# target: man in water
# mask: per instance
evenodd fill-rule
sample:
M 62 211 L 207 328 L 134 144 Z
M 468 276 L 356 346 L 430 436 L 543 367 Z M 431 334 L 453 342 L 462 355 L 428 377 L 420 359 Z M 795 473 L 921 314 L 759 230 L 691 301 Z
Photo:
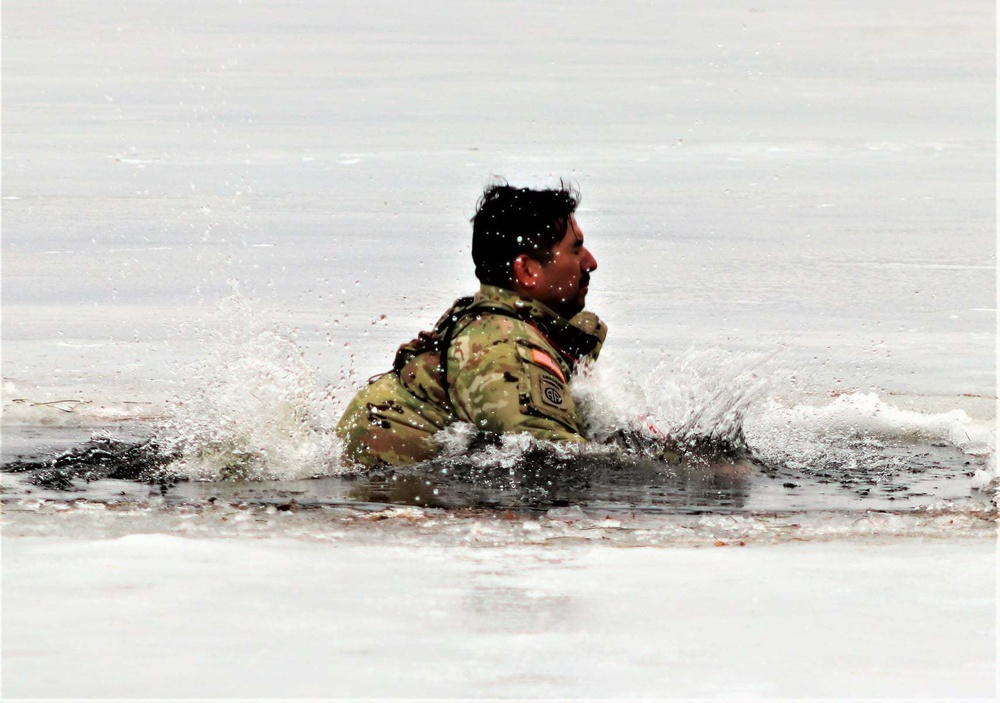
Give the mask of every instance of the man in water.
M 409 464 L 429 459 L 439 452 L 434 435 L 456 421 L 469 423 L 486 435 L 526 432 L 539 440 L 583 442 L 581 421 L 567 385 L 574 370 L 582 361 L 596 359 L 607 331 L 595 314 L 583 310 L 591 273 L 598 262 L 584 245 L 584 235 L 574 215 L 579 199 L 578 192 L 561 184 L 559 189 L 535 190 L 501 184 L 488 187 L 479 202 L 473 221 L 472 254 L 481 288 L 474 296 L 458 299 L 434 327 L 398 348 L 392 370 L 374 378 L 355 396 L 338 424 L 336 433 L 345 443 L 345 459 L 368 467 Z

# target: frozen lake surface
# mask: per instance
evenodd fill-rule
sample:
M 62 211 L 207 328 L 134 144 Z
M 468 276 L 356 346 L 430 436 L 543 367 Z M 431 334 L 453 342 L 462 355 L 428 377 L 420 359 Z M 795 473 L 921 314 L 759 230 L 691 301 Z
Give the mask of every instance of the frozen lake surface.
M 4 548 L 4 697 L 141 698 L 719 698 L 991 698 L 995 693 L 995 591 L 985 590 L 995 577 L 995 546 L 984 540 L 901 541 L 860 545 L 849 542 L 794 544 L 747 548 L 620 549 L 576 544 L 538 548 L 399 543 L 383 539 L 363 545 L 295 540 L 186 539 L 159 534 L 136 534 L 111 540 L 8 539 Z
M 872 697 L 988 697 L 996 695 L 996 259 L 995 6 L 992 2 L 732 3 L 375 3 L 9 0 L 3 3 L 3 457 L 50 460 L 98 435 L 175 449 L 171 482 L 95 475 L 3 472 L 4 697 Z M 440 482 L 440 465 L 366 482 L 344 475 L 330 431 L 355 387 L 388 368 L 395 348 L 473 288 L 469 219 L 480 190 L 494 175 L 531 187 L 572 179 L 584 194 L 578 218 L 598 262 L 587 303 L 611 328 L 599 365 L 573 385 L 596 435 L 648 421 L 698 440 L 743 432 L 752 461 L 669 468 L 594 461 L 552 483 L 516 441 L 478 464 L 472 482 Z M 235 461 L 243 480 L 220 480 Z

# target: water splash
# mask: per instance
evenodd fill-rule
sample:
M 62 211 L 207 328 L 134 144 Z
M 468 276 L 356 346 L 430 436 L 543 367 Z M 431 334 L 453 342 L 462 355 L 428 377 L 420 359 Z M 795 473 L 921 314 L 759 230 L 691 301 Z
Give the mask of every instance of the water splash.
M 340 445 L 331 430 L 338 414 L 337 391 L 318 388 L 315 370 L 307 363 L 299 346 L 237 291 L 222 302 L 203 334 L 209 353 L 182 370 L 183 381 L 178 400 L 171 405 L 168 418 L 158 428 L 155 439 L 166 451 L 180 456 L 170 469 L 186 477 L 201 479 L 290 479 L 339 473 Z
M 782 404 L 771 398 L 762 404 L 746 426 L 747 442 L 755 457 L 764 465 L 773 469 L 808 470 L 815 474 L 819 472 L 842 478 L 865 471 L 881 471 L 887 478 L 906 464 L 919 463 L 928 448 L 952 448 L 965 456 L 973 476 L 972 488 L 988 492 L 997 491 L 997 477 L 995 455 L 995 420 L 977 420 L 961 409 L 930 413 L 901 409 L 872 393 L 846 393 L 810 403 Z
M 499 488 L 539 456 L 556 457 L 557 461 L 599 460 L 602 453 L 613 460 L 621 449 L 663 460 L 654 450 L 672 446 L 688 457 L 749 453 L 765 472 L 834 471 L 848 481 L 852 472 L 870 477 L 873 471 L 891 474 L 913 464 L 913 456 L 893 450 L 906 442 L 945 443 L 975 458 L 976 488 L 995 487 L 994 433 L 961 410 L 930 414 L 899 410 L 873 394 L 845 394 L 810 404 L 784 404 L 775 398 L 803 394 L 795 385 L 796 373 L 781 364 L 781 353 L 741 353 L 714 349 L 690 351 L 675 360 L 662 360 L 654 365 L 605 358 L 599 366 L 582 369 L 572 386 L 591 445 L 581 448 L 543 446 L 523 436 L 502 437 L 496 444 L 477 444 L 473 428 L 457 423 L 436 438 L 443 449 L 442 461 Z M 291 336 L 236 291 L 220 305 L 212 332 L 204 332 L 208 354 L 185 370 L 181 395 L 155 437 L 164 449 L 181 457 L 170 468 L 183 476 L 204 479 L 291 479 L 348 472 L 340 463 L 340 444 L 331 430 L 351 389 L 345 380 L 339 388 L 318 388 L 316 374 Z M 631 444 L 614 441 L 624 434 L 645 440 Z
M 745 448 L 743 426 L 748 413 L 767 398 L 771 390 L 791 377 L 791 373 L 779 365 L 779 353 L 736 353 L 711 349 L 689 351 L 676 360 L 661 360 L 651 368 L 640 365 L 626 366 L 612 362 L 584 369 L 574 383 L 573 391 L 589 436 L 601 443 L 619 431 L 626 430 L 654 439 L 669 439 L 681 446 L 738 450 Z
M 971 478 L 971 488 L 995 496 L 1000 488 L 995 459 L 995 419 L 977 420 L 960 407 L 940 413 L 899 409 L 874 393 L 815 394 L 810 402 L 785 403 L 778 399 L 806 395 L 796 384 L 800 374 L 781 365 L 781 354 L 744 354 L 714 350 L 691 350 L 675 361 L 662 360 L 651 368 L 638 364 L 625 365 L 610 363 L 585 370 L 574 384 L 574 393 L 590 435 L 596 442 L 607 442 L 623 429 L 639 437 L 646 448 L 671 441 L 693 453 L 745 451 L 764 474 L 785 477 L 793 485 L 800 477 L 811 483 L 836 483 L 853 488 L 879 484 L 887 486 L 900 477 L 919 474 Z

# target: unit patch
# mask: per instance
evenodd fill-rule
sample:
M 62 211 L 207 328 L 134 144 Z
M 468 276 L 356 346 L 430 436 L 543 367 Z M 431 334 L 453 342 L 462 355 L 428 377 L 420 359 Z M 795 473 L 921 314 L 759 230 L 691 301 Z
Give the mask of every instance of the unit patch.
M 540 376 L 540 383 L 541 397 L 546 404 L 561 408 L 564 404 L 564 391 L 561 384 L 558 383 L 552 378 L 544 374 Z
M 579 432 L 575 406 L 566 383 L 566 374 L 555 359 L 548 353 L 531 345 L 517 343 L 517 351 L 523 363 L 523 369 L 526 373 L 527 405 L 522 404 L 522 412 L 533 415 L 543 416 L 558 421 L 574 432 Z
M 573 418 L 575 414 L 574 404 L 567 387 L 545 369 L 532 365 L 527 366 L 530 389 L 530 395 L 532 404 L 536 410 L 545 415 L 552 417 L 570 425 L 575 426 Z

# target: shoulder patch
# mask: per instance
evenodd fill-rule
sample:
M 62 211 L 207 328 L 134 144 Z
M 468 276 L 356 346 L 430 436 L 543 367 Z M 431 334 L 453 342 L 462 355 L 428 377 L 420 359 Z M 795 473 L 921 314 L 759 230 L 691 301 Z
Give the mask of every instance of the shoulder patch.
M 538 366 L 528 365 L 529 406 L 532 410 L 532 414 L 540 414 L 559 421 L 574 431 L 578 433 L 575 405 L 567 387 L 547 370 Z
M 539 394 L 544 404 L 555 407 L 561 408 L 565 406 L 565 390 L 563 386 L 547 375 L 541 374 L 539 377 Z
M 568 383 L 568 379 L 567 374 L 560 365 L 558 361 L 548 352 L 532 344 L 519 341 L 516 344 L 517 353 L 521 360 L 531 366 L 541 368 L 552 374 L 563 383 Z
M 550 355 L 543 351 L 536 348 L 531 348 L 531 360 L 536 364 L 549 370 L 561 381 L 565 384 L 567 379 L 558 364 Z

